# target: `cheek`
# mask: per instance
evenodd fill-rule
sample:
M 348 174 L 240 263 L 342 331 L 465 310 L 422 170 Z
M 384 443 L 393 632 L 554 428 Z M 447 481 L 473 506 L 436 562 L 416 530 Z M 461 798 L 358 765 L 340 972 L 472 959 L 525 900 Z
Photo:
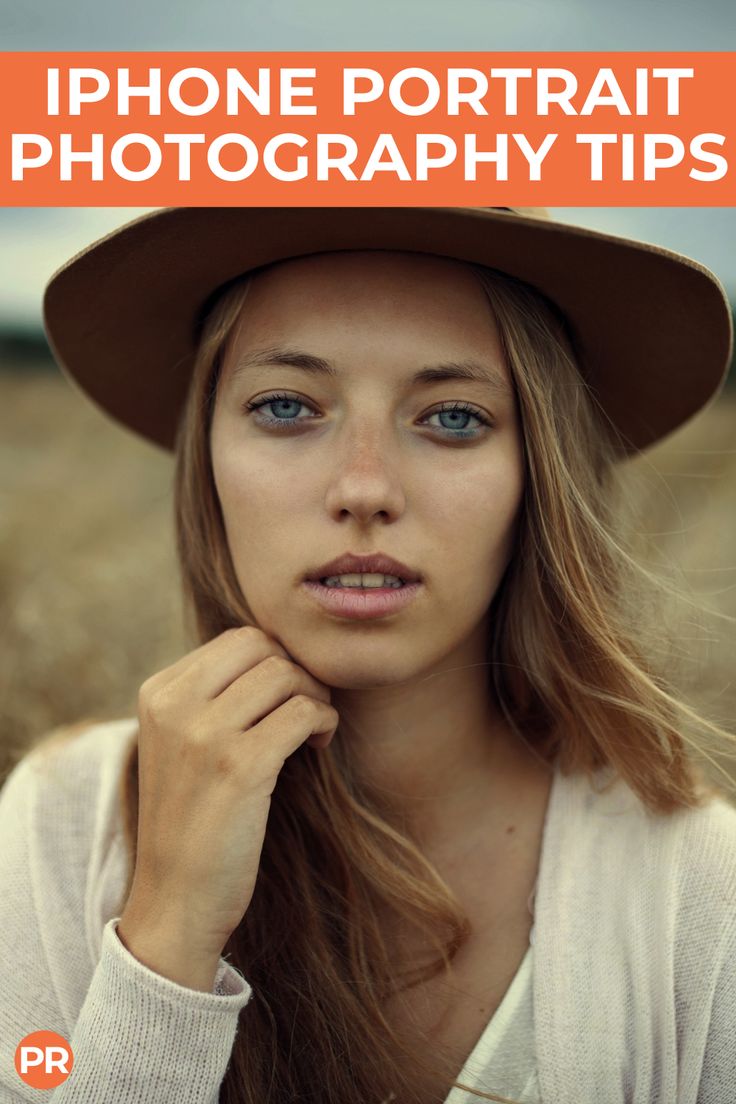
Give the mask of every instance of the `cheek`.
M 448 547 L 464 558 L 486 558 L 496 548 L 503 549 L 514 536 L 523 496 L 524 483 L 521 468 L 513 456 L 507 462 L 497 463 L 455 473 L 433 489 L 431 496 L 431 508 L 437 528 L 441 530 Z
M 304 510 L 310 483 L 308 470 L 302 465 L 298 472 L 287 471 L 284 465 L 265 463 L 262 456 L 246 455 L 245 450 L 223 449 L 213 452 L 213 473 L 230 546 L 235 560 L 247 553 L 248 548 L 262 551 L 273 548 L 278 552 L 290 546 L 284 539 L 297 513 Z

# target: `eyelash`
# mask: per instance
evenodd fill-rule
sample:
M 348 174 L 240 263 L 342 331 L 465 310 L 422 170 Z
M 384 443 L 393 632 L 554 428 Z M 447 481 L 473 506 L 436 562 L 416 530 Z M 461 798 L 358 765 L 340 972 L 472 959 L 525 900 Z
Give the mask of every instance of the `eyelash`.
M 487 428 L 493 424 L 484 413 L 473 405 L 463 401 L 445 403 L 424 417 L 428 417 L 445 412 L 467 412 L 479 420 Z M 312 409 L 311 404 L 296 396 L 285 393 L 274 393 L 255 401 L 249 401 L 243 404 L 243 411 L 249 413 L 279 401 L 291 402 L 306 406 Z M 285 419 L 259 415 L 256 420 L 260 425 L 289 433 L 291 425 L 297 425 L 311 419 L 295 418 Z M 480 430 L 476 429 L 471 432 L 467 430 L 451 430 L 441 427 L 434 427 L 451 439 L 459 440 L 477 438 L 480 434 Z

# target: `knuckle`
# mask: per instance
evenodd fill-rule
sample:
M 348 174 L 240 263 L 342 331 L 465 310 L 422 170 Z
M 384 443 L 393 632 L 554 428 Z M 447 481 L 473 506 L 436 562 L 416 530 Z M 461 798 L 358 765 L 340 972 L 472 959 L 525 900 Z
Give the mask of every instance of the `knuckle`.
M 157 684 L 157 674 L 153 674 L 147 678 L 140 685 L 138 693 L 139 699 L 144 699 L 150 696 Z
M 299 717 L 311 718 L 319 708 L 318 703 L 313 699 L 303 694 L 298 694 L 293 696 L 290 700 L 292 704 L 291 707 Z
M 233 627 L 227 630 L 225 635 L 237 642 L 241 641 L 246 642 L 259 640 L 263 635 L 263 631 L 254 626 L 246 625 Z
M 148 716 L 150 716 L 157 712 L 161 701 L 161 697 L 160 688 L 153 678 L 149 678 L 140 686 L 138 694 L 138 703 L 139 711 Z
M 259 665 L 263 674 L 270 680 L 274 679 L 280 682 L 287 681 L 290 685 L 293 681 L 294 675 L 294 669 L 292 663 L 283 657 L 276 654 L 271 654 L 264 658 Z
M 168 683 L 163 684 L 155 682 L 150 685 L 144 684 L 139 692 L 138 706 L 141 717 L 155 723 L 160 723 L 169 714 L 176 704 L 177 698 L 176 690 Z

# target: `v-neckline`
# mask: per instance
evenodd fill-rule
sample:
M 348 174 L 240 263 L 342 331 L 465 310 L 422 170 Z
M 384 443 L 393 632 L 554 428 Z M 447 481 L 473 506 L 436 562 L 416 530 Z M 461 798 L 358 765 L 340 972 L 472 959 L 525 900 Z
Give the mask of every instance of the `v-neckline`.
M 530 941 L 523 958 L 500 1003 L 487 1023 L 462 1068 L 453 1080 L 472 1085 L 473 1069 L 477 1066 L 480 1054 L 487 1049 L 490 1035 L 500 1028 L 508 1016 L 510 1007 L 516 1004 L 519 991 L 527 982 L 531 985 L 531 961 L 535 930 L 534 923 L 530 933 Z M 534 913 L 536 918 L 537 890 L 542 881 L 542 871 L 546 869 L 547 853 L 547 841 L 553 821 L 556 817 L 558 794 L 563 778 L 555 760 L 541 837 L 539 862 L 533 897 L 535 904 Z M 443 1104 L 454 1104 L 462 1098 L 455 1094 L 463 1091 L 452 1087 Z M 463 1101 L 467 1095 L 463 1092 L 462 1096 Z

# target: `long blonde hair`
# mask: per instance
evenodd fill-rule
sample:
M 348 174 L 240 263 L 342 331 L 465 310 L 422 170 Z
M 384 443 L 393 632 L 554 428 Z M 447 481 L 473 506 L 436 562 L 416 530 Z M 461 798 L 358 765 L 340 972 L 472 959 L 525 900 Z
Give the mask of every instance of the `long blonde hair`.
M 616 437 L 577 366 L 573 342 L 557 309 L 534 289 L 502 273 L 473 265 L 496 319 L 518 399 L 525 447 L 525 496 L 516 552 L 492 602 L 488 646 L 489 688 L 520 737 L 565 774 L 611 765 L 652 811 L 662 815 L 706 803 L 708 792 L 693 753 L 704 748 L 708 732 L 729 737 L 681 700 L 656 656 L 657 631 L 647 630 L 642 615 L 656 582 L 636 561 L 617 528 L 621 502 Z M 257 883 L 250 906 L 222 952 L 252 984 L 254 994 L 243 1014 L 219 1097 L 223 1104 L 292 1104 L 297 1101 L 426 1104 L 417 1085 L 419 1070 L 452 1081 L 458 1072 L 443 1052 L 394 1029 L 383 1014 L 387 996 L 452 969 L 453 958 L 470 934 L 470 924 L 453 892 L 353 767 L 349 741 L 338 731 L 329 750 L 316 753 L 303 747 L 287 759 L 274 791 Z M 178 552 L 192 647 L 234 626 L 255 623 L 237 582 L 212 473 L 208 436 L 224 351 L 247 295 L 250 279 L 245 275 L 214 295 L 204 315 L 195 365 L 176 445 L 175 510 Z M 422 965 L 397 962 L 387 925 L 396 923 L 416 933 L 437 952 Z M 132 880 L 137 824 L 137 747 L 133 745 L 122 786 Z M 475 1097 L 503 1102 L 506 1098 L 454 1082 Z

